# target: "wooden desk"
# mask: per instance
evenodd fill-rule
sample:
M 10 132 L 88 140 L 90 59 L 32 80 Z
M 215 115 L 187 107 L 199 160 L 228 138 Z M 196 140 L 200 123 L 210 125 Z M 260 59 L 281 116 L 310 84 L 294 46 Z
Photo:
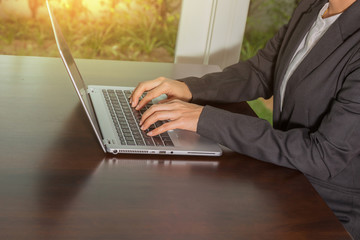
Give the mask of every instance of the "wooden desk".
M 302 174 L 298 172 L 258 161 L 226 150 L 221 158 L 127 155 L 105 155 L 100 148 L 88 121 L 80 106 L 77 98 L 60 59 L 28 57 L 0 56 L 0 230 L 0 239 L 122 239 L 155 239 L 203 240 L 217 239 L 350 239 L 342 226 Z M 79 67 L 88 83 L 129 85 L 134 86 L 140 81 L 163 75 L 169 77 L 183 77 L 189 75 L 201 75 L 217 68 L 207 66 L 83 60 L 78 60 Z M 252 114 L 246 103 L 231 106 L 236 110 Z

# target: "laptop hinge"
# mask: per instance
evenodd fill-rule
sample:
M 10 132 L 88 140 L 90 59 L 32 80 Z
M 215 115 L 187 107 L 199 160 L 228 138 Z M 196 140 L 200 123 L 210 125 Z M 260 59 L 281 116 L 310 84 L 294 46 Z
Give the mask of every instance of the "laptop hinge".
M 105 139 L 102 140 L 102 141 L 105 146 L 108 144 L 110 144 L 110 141 Z
M 89 88 L 86 90 L 88 94 L 96 92 L 95 91 L 95 89 L 91 88 Z
M 108 145 L 112 145 L 116 144 L 116 141 L 113 139 L 103 139 L 102 141 L 105 146 Z

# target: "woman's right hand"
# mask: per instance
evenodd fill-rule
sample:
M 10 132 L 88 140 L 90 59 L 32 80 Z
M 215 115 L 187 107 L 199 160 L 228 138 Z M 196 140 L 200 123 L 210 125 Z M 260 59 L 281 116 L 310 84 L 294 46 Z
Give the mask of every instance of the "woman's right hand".
M 133 92 L 130 98 L 130 102 L 132 106 L 137 110 L 139 110 L 143 107 L 149 102 L 153 99 L 158 97 L 163 94 L 167 94 L 167 99 L 163 101 L 170 101 L 174 99 L 179 99 L 188 102 L 192 99 L 192 95 L 189 89 L 185 83 L 178 81 L 162 77 L 152 80 L 139 83 Z M 148 92 L 147 93 L 144 98 L 139 101 L 140 97 L 142 96 L 144 92 Z

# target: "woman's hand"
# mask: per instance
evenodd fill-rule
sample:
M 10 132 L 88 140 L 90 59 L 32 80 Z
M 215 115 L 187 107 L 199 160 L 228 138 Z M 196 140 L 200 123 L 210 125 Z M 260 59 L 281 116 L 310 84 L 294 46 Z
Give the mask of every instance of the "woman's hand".
M 197 126 L 199 119 L 201 113 L 204 107 L 198 105 L 189 103 L 179 100 L 172 100 L 162 103 L 153 105 L 144 113 L 140 122 L 141 128 L 142 130 L 146 130 L 153 124 L 158 121 L 170 120 L 161 126 L 155 129 L 148 133 L 149 136 L 154 136 L 170 130 L 176 129 L 180 129 L 189 130 L 195 132 L 197 131 Z
M 189 89 L 185 83 L 178 81 L 161 77 L 154 80 L 143 82 L 138 85 L 133 92 L 130 98 L 131 105 L 137 109 L 135 110 L 139 110 L 145 106 L 148 102 L 157 97 L 163 94 L 167 94 L 167 99 L 161 102 L 172 101 L 170 100 L 179 99 L 186 102 L 191 101 L 192 95 Z M 148 92 L 143 99 L 139 101 L 140 97 L 142 96 L 144 92 Z

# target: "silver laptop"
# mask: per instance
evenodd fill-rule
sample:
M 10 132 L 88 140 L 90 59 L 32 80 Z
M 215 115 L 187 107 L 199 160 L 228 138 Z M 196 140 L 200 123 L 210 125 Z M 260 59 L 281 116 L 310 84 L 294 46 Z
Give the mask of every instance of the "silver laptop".
M 139 123 L 142 114 L 153 102 L 148 104 L 143 110 L 137 111 L 130 107 L 128 100 L 131 93 L 134 88 L 111 86 L 86 85 L 78 69 L 53 13 L 48 1 L 46 1 L 57 45 L 62 59 L 79 98 L 98 139 L 103 151 L 115 154 L 121 153 L 140 154 L 160 154 L 218 156 L 222 154 L 221 148 L 215 143 L 192 132 L 184 130 L 173 130 L 154 137 L 147 136 L 145 132 L 140 130 Z M 155 128 L 164 123 L 158 121 L 150 128 Z

